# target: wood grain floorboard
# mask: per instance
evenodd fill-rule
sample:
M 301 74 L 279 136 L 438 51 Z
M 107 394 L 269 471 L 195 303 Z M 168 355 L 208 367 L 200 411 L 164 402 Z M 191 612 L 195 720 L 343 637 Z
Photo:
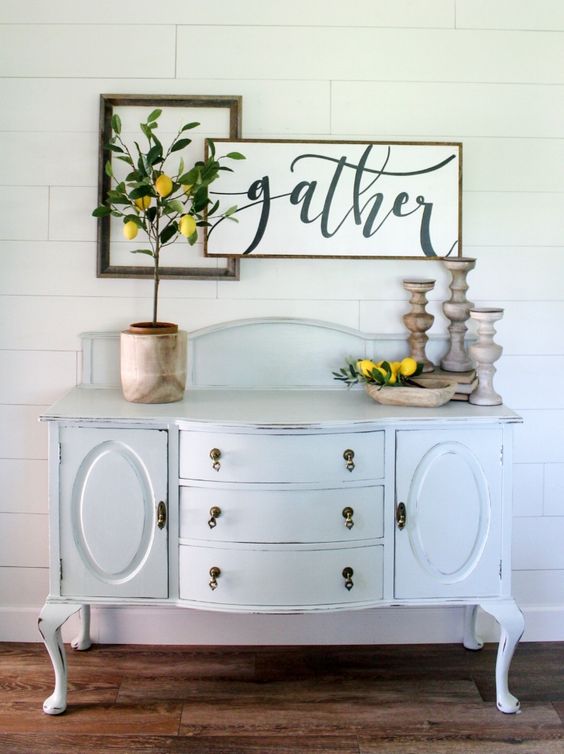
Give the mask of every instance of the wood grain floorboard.
M 248 735 L 329 734 L 366 734 L 385 731 L 387 735 L 414 735 L 431 730 L 467 735 L 482 728 L 506 735 L 526 735 L 541 729 L 561 730 L 562 723 L 555 709 L 549 703 L 531 703 L 521 715 L 502 715 L 493 705 L 484 703 L 466 703 L 457 705 L 421 703 L 355 704 L 330 702 L 320 705 L 289 702 L 281 703 L 239 704 L 238 699 L 226 704 L 193 703 L 184 707 L 180 730 L 183 735 L 219 735 L 235 736 Z
M 197 738 L 180 736 L 95 736 L 44 734 L 0 734 L 0 753 L 5 754 L 309 754 L 359 754 L 359 746 L 355 737 L 326 737 L 246 738 L 228 739 L 224 737 Z
M 235 699 L 240 704 L 282 703 L 290 699 L 296 702 L 311 704 L 344 703 L 354 705 L 368 702 L 372 704 L 393 703 L 415 703 L 423 698 L 432 703 L 445 703 L 482 702 L 481 697 L 474 683 L 468 680 L 442 682 L 429 679 L 418 679 L 408 684 L 397 681 L 380 681 L 331 678 L 309 678 L 298 681 L 277 681 L 269 683 L 208 681 L 160 677 L 144 678 L 141 685 L 136 677 L 125 676 L 122 681 L 118 698 L 119 702 L 146 700 L 146 701 L 181 700 L 198 703 L 229 704 Z
M 124 705 L 90 704 L 76 704 L 70 705 L 64 715 L 54 716 L 44 715 L 39 704 L 15 702 L 0 704 L 0 733 L 23 733 L 28 732 L 100 734 L 116 734 L 141 735 L 148 734 L 177 735 L 183 705 L 171 703 Z
M 536 741 L 532 740 L 515 740 L 508 742 L 496 740 L 479 741 L 450 739 L 440 741 L 432 739 L 412 741 L 371 739 L 360 737 L 359 754 L 564 754 L 564 739 Z

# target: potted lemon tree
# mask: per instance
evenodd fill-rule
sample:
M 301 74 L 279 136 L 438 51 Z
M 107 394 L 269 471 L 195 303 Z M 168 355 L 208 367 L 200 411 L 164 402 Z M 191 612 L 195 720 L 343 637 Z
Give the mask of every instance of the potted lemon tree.
M 219 176 L 222 170 L 232 170 L 216 159 L 213 141 L 208 140 L 209 152 L 206 158 L 187 168 L 179 153 L 192 142 L 186 133 L 201 124 L 193 122 L 182 125 L 166 149 L 156 134 L 162 109 L 154 109 L 139 127 L 147 143 L 144 151 L 136 140 L 132 148 L 122 137 L 122 125 L 118 114 L 114 114 L 111 121 L 112 135 L 106 147 L 115 157 L 116 169 L 109 159 L 104 168 L 112 182 L 104 201 L 92 213 L 98 218 L 110 215 L 123 220 L 123 236 L 130 241 L 139 238 L 141 244 L 131 253 L 148 255 L 153 260 L 153 296 L 152 319 L 133 324 L 121 334 L 121 379 L 124 397 L 132 402 L 153 403 L 173 402 L 182 399 L 185 389 L 187 336 L 176 324 L 159 321 L 158 314 L 161 254 L 166 247 L 183 237 L 191 246 L 197 241 L 199 229 L 204 228 L 212 217 L 235 220 L 236 206 L 221 211 L 219 202 L 210 200 L 209 187 Z M 245 159 L 239 152 L 232 152 L 224 157 L 234 160 Z M 172 170 L 171 163 L 177 159 L 176 167 Z M 118 171 L 118 160 L 122 171 Z

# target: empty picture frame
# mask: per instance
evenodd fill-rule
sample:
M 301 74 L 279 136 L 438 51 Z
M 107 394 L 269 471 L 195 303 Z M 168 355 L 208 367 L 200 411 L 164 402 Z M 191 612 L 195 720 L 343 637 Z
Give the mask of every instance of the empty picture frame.
M 207 230 L 204 250 L 205 256 L 256 257 L 364 258 L 432 258 L 461 255 L 462 143 L 452 142 L 308 141 L 286 140 L 244 140 L 215 141 L 217 157 L 236 151 L 243 153 L 246 159 L 238 163 L 234 173 L 224 172 L 210 189 L 210 197 L 238 207 L 235 224 L 227 218 L 216 220 Z
M 182 123 L 199 122 L 200 126 L 189 133 L 193 143 L 177 155 L 184 158 L 186 165 L 204 157 L 206 138 L 221 138 L 236 139 L 240 137 L 241 127 L 242 97 L 233 96 L 101 94 L 100 99 L 100 129 L 98 179 L 98 204 L 104 203 L 111 180 L 105 170 L 106 161 L 111 161 L 112 167 L 123 172 L 124 166 L 115 159 L 116 155 L 106 147 L 112 136 L 111 122 L 113 113 L 118 113 L 122 123 L 122 137 L 129 142 L 142 138 L 139 126 L 156 107 L 163 111 L 159 121 L 159 137 L 165 144 L 172 141 Z M 122 219 L 107 216 L 98 218 L 97 253 L 97 276 L 117 278 L 149 278 L 153 276 L 153 259 L 141 254 L 131 255 L 131 250 L 138 247 L 139 241 L 127 241 L 122 237 Z M 198 280 L 239 279 L 239 262 L 236 258 L 212 259 L 204 257 L 202 238 L 193 246 L 189 246 L 183 238 L 165 250 L 160 268 L 160 277 Z M 135 257 L 135 264 L 130 263 Z

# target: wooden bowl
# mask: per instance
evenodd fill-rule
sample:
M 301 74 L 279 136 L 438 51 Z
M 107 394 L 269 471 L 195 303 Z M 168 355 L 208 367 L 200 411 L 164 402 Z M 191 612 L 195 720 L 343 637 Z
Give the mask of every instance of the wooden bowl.
M 369 396 L 379 403 L 385 405 L 424 407 L 436 407 L 446 404 L 453 396 L 456 390 L 457 383 L 438 378 L 434 380 L 426 377 L 425 387 L 391 386 L 380 387 L 374 384 L 366 384 L 365 388 Z

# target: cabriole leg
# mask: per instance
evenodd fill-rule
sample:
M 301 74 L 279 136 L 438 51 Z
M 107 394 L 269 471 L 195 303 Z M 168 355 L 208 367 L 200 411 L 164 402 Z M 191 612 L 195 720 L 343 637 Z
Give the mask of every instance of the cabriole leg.
M 38 620 L 38 626 L 48 652 L 51 659 L 55 675 L 55 687 L 52 695 L 46 699 L 43 705 L 43 710 L 46 714 L 55 715 L 60 714 L 66 710 L 67 686 L 67 670 L 65 652 L 61 637 L 61 627 L 68 618 L 81 607 L 77 604 L 45 603 Z
M 476 622 L 478 609 L 478 605 L 468 605 L 465 607 L 464 620 L 464 625 L 463 646 L 467 649 L 475 651 L 483 648 L 483 641 L 478 638 L 476 631 Z
M 481 604 L 482 609 L 491 614 L 499 624 L 501 632 L 496 665 L 497 708 L 504 713 L 517 713 L 520 708 L 520 703 L 517 698 L 510 693 L 508 687 L 508 677 L 510 664 L 516 647 L 524 631 L 524 617 L 514 601 L 510 599 L 501 601 Z
M 90 610 L 90 605 L 82 605 L 80 609 L 80 629 L 78 634 L 71 642 L 72 648 L 79 651 L 87 650 L 91 647 L 90 626 L 90 619 L 91 615 Z

